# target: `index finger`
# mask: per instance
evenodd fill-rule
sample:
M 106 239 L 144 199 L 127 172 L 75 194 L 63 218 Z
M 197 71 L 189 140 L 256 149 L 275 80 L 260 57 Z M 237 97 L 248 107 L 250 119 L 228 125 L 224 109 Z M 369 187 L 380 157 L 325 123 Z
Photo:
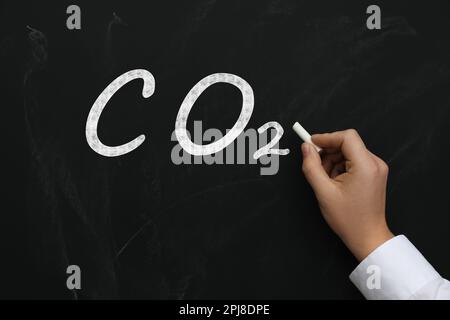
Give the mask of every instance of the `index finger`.
M 333 132 L 334 133 L 316 134 L 312 136 L 312 141 L 317 145 L 325 150 L 330 149 L 334 150 L 341 151 L 345 158 L 351 161 L 356 161 L 365 160 L 368 156 L 368 152 L 362 140 L 357 131 L 353 129 L 349 129 L 349 130 Z

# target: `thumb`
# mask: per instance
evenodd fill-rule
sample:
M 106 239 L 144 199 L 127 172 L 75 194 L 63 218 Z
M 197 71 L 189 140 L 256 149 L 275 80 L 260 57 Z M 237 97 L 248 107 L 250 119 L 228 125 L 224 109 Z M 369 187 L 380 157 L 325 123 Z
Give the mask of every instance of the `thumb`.
M 303 164 L 302 169 L 305 176 L 308 182 L 311 186 L 316 194 L 317 195 L 321 193 L 323 194 L 332 184 L 331 180 L 324 169 L 322 165 L 320 156 L 313 146 L 309 143 L 303 143 L 302 146 L 303 160 Z

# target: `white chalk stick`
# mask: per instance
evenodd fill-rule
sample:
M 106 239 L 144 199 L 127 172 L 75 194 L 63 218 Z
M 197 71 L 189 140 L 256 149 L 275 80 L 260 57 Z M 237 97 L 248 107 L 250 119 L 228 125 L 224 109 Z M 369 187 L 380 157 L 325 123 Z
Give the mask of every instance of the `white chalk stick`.
M 311 135 L 297 122 L 296 121 L 292 128 L 304 142 L 309 143 L 313 145 L 317 151 L 317 152 L 321 152 L 322 150 L 322 149 L 314 144 L 311 139 Z

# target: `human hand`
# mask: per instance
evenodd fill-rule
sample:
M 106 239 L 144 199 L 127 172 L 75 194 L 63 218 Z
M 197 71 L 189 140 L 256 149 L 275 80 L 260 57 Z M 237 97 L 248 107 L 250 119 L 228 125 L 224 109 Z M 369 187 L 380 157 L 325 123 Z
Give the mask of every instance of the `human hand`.
M 386 163 L 367 149 L 356 131 L 352 129 L 333 133 L 317 134 L 312 136 L 312 142 L 323 149 L 321 156 L 310 143 L 302 144 L 303 162 L 303 171 L 317 198 L 322 215 L 332 229 L 341 239 L 358 260 L 361 261 L 375 249 L 393 236 L 387 225 L 385 217 L 385 209 L 386 189 L 388 173 L 388 167 Z

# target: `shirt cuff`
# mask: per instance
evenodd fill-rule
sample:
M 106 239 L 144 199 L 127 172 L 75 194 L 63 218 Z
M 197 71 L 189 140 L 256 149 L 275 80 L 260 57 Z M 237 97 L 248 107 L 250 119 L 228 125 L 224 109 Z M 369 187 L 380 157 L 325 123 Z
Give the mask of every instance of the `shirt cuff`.
M 401 300 L 408 299 L 415 293 L 430 282 L 441 277 L 415 247 L 404 235 L 399 235 L 385 242 L 364 259 L 350 275 L 350 279 L 363 295 L 367 299 L 371 300 L 380 299 L 386 299 Z

